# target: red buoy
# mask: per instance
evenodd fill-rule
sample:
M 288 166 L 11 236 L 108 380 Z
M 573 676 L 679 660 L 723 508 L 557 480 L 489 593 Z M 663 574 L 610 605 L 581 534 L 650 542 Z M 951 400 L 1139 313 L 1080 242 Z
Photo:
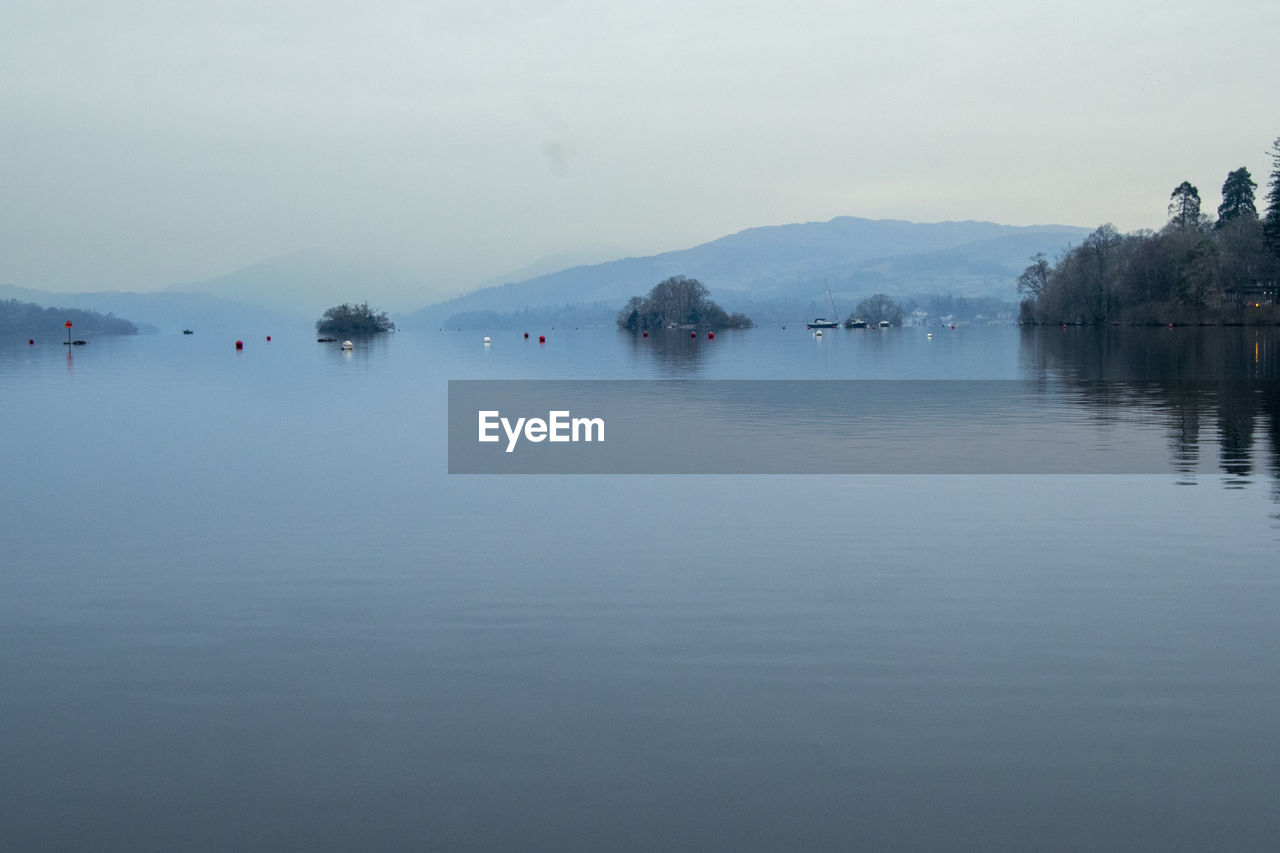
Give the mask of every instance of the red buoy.
M 235 344 L 235 348 L 238 350 L 242 350 L 243 348 L 243 341 L 239 340 L 237 340 Z
M 715 337 L 713 332 L 708 332 L 708 336 L 707 336 L 709 340 L 714 338 Z
M 269 335 L 266 336 L 266 341 L 270 342 L 271 340 L 271 336 Z
M 34 345 L 34 339 L 29 339 L 29 345 Z
M 649 332 L 647 330 L 643 332 L 643 337 L 646 338 L 649 336 Z
M 524 333 L 524 338 L 527 339 L 529 338 L 529 333 L 527 332 Z
M 539 338 L 539 343 L 545 343 L 546 337 L 545 339 L 545 335 L 540 335 Z
M 691 339 L 696 339 L 696 332 L 691 332 Z

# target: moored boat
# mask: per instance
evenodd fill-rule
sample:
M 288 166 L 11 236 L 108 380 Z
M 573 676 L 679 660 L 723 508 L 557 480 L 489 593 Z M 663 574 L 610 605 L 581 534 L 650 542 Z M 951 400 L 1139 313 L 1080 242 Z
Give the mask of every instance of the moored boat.
M 838 328 L 840 324 L 838 320 L 829 320 L 824 317 L 818 317 L 807 324 L 807 329 L 833 329 Z M 833 298 L 830 290 L 829 285 L 825 285 L 825 294 L 832 309 L 833 315 L 838 316 L 839 311 L 836 311 Z

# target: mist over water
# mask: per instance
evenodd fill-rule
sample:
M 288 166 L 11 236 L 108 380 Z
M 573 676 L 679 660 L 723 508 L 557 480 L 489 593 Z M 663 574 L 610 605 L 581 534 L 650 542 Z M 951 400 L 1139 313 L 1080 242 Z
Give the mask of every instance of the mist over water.
M 811 333 L 773 327 L 692 340 L 683 335 L 641 339 L 603 328 L 494 334 L 413 330 L 364 342 L 349 354 L 284 329 L 244 342 L 199 335 L 97 339 L 71 353 L 54 342 L 0 344 L 0 435 L 4 436 L 0 617 L 0 848 L 23 849 L 1081 849 L 1267 849 L 1278 831 L 1275 706 L 1280 699 L 1277 361 L 1279 329 L 1086 330 L 978 328 Z M 1109 425 L 1170 465 L 1168 475 L 453 476 L 446 474 L 448 379 L 991 380 L 1043 383 L 1061 397 L 1060 417 Z

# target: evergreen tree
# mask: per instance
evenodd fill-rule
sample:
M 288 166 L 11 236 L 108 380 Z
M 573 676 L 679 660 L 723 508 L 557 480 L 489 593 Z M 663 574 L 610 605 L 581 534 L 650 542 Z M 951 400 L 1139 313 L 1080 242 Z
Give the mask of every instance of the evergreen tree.
M 1271 155 L 1273 162 L 1273 167 L 1270 178 L 1266 205 L 1263 217 L 1264 231 L 1267 243 L 1272 253 L 1280 257 L 1280 136 L 1273 142 Z
M 1217 227 L 1221 228 L 1226 222 L 1242 217 L 1257 218 L 1254 193 L 1256 186 L 1247 168 L 1242 167 L 1229 173 L 1222 187 L 1222 202 L 1218 209 Z
M 1198 189 L 1188 181 L 1184 181 L 1170 194 L 1171 201 L 1168 208 L 1168 212 L 1170 216 L 1170 226 L 1179 230 L 1197 227 L 1200 223 L 1201 211 L 1201 201 Z

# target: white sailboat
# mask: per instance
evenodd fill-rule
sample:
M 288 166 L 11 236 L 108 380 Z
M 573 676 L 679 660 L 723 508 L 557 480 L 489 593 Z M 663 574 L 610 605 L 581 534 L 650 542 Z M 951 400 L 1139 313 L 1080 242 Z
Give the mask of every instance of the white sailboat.
M 808 329 L 833 329 L 839 327 L 839 320 L 829 320 L 824 317 L 818 317 L 806 325 Z M 828 284 L 825 289 L 825 293 L 832 309 L 832 316 L 838 317 L 838 313 L 835 308 L 832 295 Z M 823 284 L 826 285 L 825 279 Z

